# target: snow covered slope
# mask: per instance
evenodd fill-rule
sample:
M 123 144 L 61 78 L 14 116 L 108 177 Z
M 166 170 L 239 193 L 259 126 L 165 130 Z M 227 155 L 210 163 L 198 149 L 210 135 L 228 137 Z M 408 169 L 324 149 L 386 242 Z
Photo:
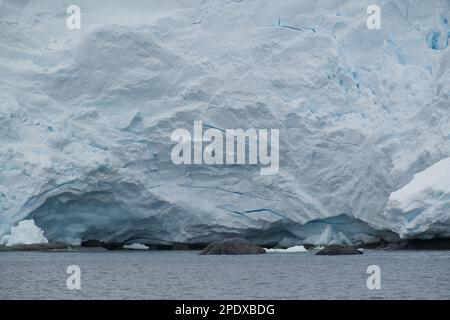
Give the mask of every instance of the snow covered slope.
M 389 199 L 387 210 L 387 218 L 392 229 L 402 236 L 407 237 L 433 238 L 435 236 L 446 238 L 450 237 L 450 158 L 446 158 L 420 173 L 416 174 L 413 180 L 408 184 L 399 190 L 392 193 Z
M 450 155 L 450 50 L 448 43 L 450 4 L 448 0 L 380 1 L 382 30 L 368 30 L 366 8 L 372 1 L 261 0 L 119 1 L 76 1 L 81 9 L 81 30 L 68 30 L 66 9 L 73 1 L 0 0 L 0 238 L 22 219 L 34 219 L 50 241 L 78 242 L 89 239 L 138 243 L 202 242 L 237 234 L 269 244 L 287 238 L 314 237 L 304 226 L 310 221 L 344 215 L 368 224 L 360 230 L 346 230 L 362 239 L 372 239 L 389 230 L 401 232 L 402 236 L 441 235 L 433 220 L 441 212 L 420 220 L 420 229 L 409 230 L 405 221 L 385 212 L 389 195 L 410 182 L 414 175 Z M 206 126 L 220 128 L 280 128 L 280 172 L 273 176 L 261 176 L 256 166 L 183 166 L 173 164 L 170 158 L 172 148 L 171 133 L 179 127 L 191 130 L 196 119 Z

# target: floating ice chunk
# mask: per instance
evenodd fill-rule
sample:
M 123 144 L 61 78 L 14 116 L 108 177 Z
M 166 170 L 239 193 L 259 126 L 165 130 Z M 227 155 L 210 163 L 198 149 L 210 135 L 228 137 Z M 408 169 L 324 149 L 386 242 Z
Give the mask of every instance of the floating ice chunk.
M 19 222 L 18 226 L 14 227 L 11 227 L 11 234 L 8 239 L 6 245 L 7 246 L 19 245 L 24 244 L 35 244 L 48 243 L 48 241 L 44 234 L 43 230 L 35 225 L 33 218 L 29 220 L 24 220 Z
M 138 243 L 134 243 L 129 245 L 124 245 L 123 247 L 124 249 L 135 250 L 148 250 L 149 248 L 149 247 L 143 244 Z
M 301 245 L 297 245 L 286 249 L 269 249 L 265 248 L 267 254 L 268 253 L 289 253 L 302 252 L 306 252 L 308 251 L 305 247 Z

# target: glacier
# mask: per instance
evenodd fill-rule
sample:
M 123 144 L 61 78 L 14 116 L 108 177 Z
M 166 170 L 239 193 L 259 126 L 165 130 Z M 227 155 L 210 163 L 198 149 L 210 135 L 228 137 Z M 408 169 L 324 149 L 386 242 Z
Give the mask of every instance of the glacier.
M 444 192 L 439 182 L 448 167 L 425 183 L 420 177 L 427 176 L 440 161 L 450 156 L 450 51 L 448 43 L 450 0 L 380 0 L 382 29 L 368 31 L 366 8 L 372 1 L 259 0 L 165 1 L 76 1 L 81 9 L 81 30 L 66 29 L 66 3 L 58 1 L 0 0 L 0 239 L 4 239 L 21 220 L 33 219 L 49 240 L 77 244 L 90 239 L 131 244 L 205 243 L 231 236 L 243 236 L 260 244 L 343 243 L 370 243 L 381 239 L 449 237 L 448 192 Z M 260 176 L 257 166 L 177 166 L 171 162 L 171 132 L 180 127 L 191 131 L 195 120 L 211 128 L 280 128 L 280 170 L 276 176 Z M 402 188 L 415 191 L 405 196 Z

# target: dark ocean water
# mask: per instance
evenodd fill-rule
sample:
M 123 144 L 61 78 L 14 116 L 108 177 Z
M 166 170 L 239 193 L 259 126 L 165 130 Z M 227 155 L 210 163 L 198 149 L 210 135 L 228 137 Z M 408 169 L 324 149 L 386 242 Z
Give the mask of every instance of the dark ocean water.
M 365 254 L 353 256 L 316 256 L 311 252 L 237 256 L 200 256 L 197 251 L 118 251 L 96 252 L 0 252 L 0 299 L 7 299 L 418 299 L 450 299 L 450 251 L 387 251 L 365 250 Z M 378 265 L 381 270 L 381 290 L 368 290 L 366 283 L 368 276 L 366 272 L 369 265 Z M 65 272 L 69 265 L 78 265 L 81 270 L 81 290 L 68 290 L 66 283 L 69 274 Z

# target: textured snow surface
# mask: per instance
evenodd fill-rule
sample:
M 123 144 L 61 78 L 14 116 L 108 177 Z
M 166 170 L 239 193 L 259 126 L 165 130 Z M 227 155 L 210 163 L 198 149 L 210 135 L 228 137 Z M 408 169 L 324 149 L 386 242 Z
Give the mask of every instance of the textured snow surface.
M 26 220 L 20 221 L 18 225 L 11 228 L 11 234 L 6 237 L 7 239 L 6 246 L 9 246 L 25 244 L 35 244 L 48 243 L 48 241 L 44 235 L 42 229 L 35 225 L 34 220 Z
M 402 236 L 407 237 L 411 237 L 432 238 L 433 236 L 446 237 L 450 237 L 450 158 L 446 158 L 423 171 L 415 175 L 413 180 L 408 184 L 399 190 L 393 192 L 390 196 L 387 209 L 387 218 L 393 230 Z
M 162 1 L 77 1 L 82 13 L 81 30 L 67 30 L 65 9 L 73 2 L 61 1 L 0 0 L 0 239 L 20 220 L 33 218 L 50 240 L 76 243 L 91 239 L 137 243 L 205 242 L 236 235 L 263 243 L 309 238 L 312 242 L 341 241 L 372 241 L 389 230 L 408 236 L 449 234 L 447 198 L 413 219 L 414 227 L 404 217 L 410 205 L 385 212 L 390 194 L 408 184 L 417 173 L 450 156 L 450 57 L 447 39 L 450 1 L 379 1 L 382 11 L 382 30 L 368 30 L 366 9 L 373 1 L 260 0 Z M 274 176 L 261 176 L 257 166 L 176 166 L 171 161 L 171 134 L 176 127 L 191 130 L 196 119 L 206 126 L 220 128 L 280 128 L 280 172 Z M 333 224 L 328 228 L 316 228 L 316 222 L 345 214 L 352 220 L 353 229 Z M 435 204 L 436 194 L 420 192 L 422 203 Z

